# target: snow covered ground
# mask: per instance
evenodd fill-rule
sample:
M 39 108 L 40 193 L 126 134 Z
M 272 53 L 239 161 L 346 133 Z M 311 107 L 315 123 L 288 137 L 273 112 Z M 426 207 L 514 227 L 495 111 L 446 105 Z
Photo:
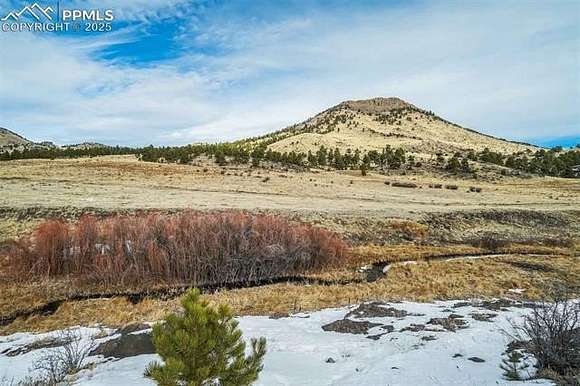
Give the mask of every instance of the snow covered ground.
M 509 320 L 517 320 L 530 309 L 513 307 L 496 310 L 492 307 L 455 301 L 429 303 L 394 303 L 375 305 L 368 308 L 354 306 L 327 310 L 276 319 L 265 317 L 240 317 L 240 326 L 246 338 L 264 336 L 268 343 L 268 350 L 258 384 L 263 385 L 522 385 L 553 385 L 549 380 L 515 382 L 504 379 L 499 365 L 510 340 L 503 331 L 510 330 Z M 147 364 L 157 358 L 153 353 L 106 361 L 102 356 L 89 357 L 89 361 L 98 362 L 93 368 L 82 371 L 76 378 L 75 385 L 154 385 L 142 375 Z M 8 351 L 24 347 L 36 340 L 55 335 L 55 333 L 33 335 L 26 332 L 0 338 L 0 379 L 17 381 L 28 375 L 33 359 L 49 348 L 42 348 L 18 355 L 7 356 Z M 95 328 L 79 328 L 84 337 L 103 332 Z M 527 358 L 529 374 L 534 375 L 533 359 Z M 322 325 L 327 329 L 350 330 L 359 334 L 323 330 Z M 331 323 L 342 320 L 347 314 L 355 309 L 360 312 L 349 315 L 346 322 Z M 97 342 L 120 336 L 114 334 Z M 369 326 L 359 322 L 371 322 Z

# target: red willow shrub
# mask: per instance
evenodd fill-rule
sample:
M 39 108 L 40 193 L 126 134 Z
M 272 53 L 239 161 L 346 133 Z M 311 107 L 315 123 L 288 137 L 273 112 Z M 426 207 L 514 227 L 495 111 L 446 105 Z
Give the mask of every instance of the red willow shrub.
M 323 268 L 337 264 L 345 259 L 348 247 L 346 243 L 329 231 L 306 224 L 293 223 L 283 218 L 270 215 L 253 215 L 237 211 L 213 213 L 202 213 L 190 211 L 174 215 L 152 214 L 148 215 L 116 216 L 100 219 L 90 216 L 84 216 L 74 225 L 52 220 L 40 224 L 30 236 L 18 240 L 10 252 L 11 258 L 20 274 L 49 277 L 73 275 L 95 282 L 106 284 L 139 284 L 155 282 L 203 285 L 251 282 L 294 274 L 306 270 Z

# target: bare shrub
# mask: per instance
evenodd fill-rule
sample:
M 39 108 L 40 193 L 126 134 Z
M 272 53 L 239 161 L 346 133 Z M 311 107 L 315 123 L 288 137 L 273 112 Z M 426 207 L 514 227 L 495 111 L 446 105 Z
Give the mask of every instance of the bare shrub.
M 526 237 L 511 238 L 508 236 L 490 232 L 470 238 L 466 241 L 472 246 L 487 249 L 491 251 L 499 251 L 504 248 L 515 245 L 544 246 L 557 248 L 574 248 L 577 242 L 572 238 L 567 238 L 563 236 L 554 238 Z
M 390 185 L 394 187 L 412 188 L 417 188 L 418 186 L 417 184 L 405 182 L 394 182 Z
M 84 342 L 79 331 L 68 329 L 59 333 L 58 339 L 63 342 L 62 346 L 48 350 L 43 353 L 33 362 L 32 369 L 40 373 L 38 376 L 32 379 L 28 379 L 26 384 L 41 385 L 56 385 L 61 383 L 66 380 L 67 376 L 73 375 L 79 372 L 84 367 L 86 358 L 96 345 L 92 338 Z
M 390 224 L 391 228 L 400 233 L 407 239 L 412 240 L 419 238 L 424 238 L 427 234 L 429 228 L 425 225 L 410 221 L 391 221 Z
M 190 211 L 174 215 L 152 214 L 148 215 L 118 216 L 100 219 L 89 216 L 83 216 L 75 226 L 56 221 L 41 224 L 30 236 L 20 239 L 10 251 L 11 260 L 18 275 L 49 276 L 75 275 L 89 281 L 107 284 L 145 284 L 149 282 L 180 283 L 194 285 L 222 284 L 234 282 L 250 282 L 288 275 L 311 269 L 317 269 L 339 263 L 346 257 L 347 249 L 346 243 L 329 231 L 306 224 L 292 223 L 280 217 L 268 215 L 253 215 L 237 211 L 214 213 L 202 213 Z
M 445 188 L 449 190 L 458 190 L 458 186 L 456 185 L 445 185 Z
M 541 244 L 551 247 L 571 248 L 575 247 L 575 242 L 573 238 L 559 237 L 557 238 L 544 238 L 537 241 Z
M 486 249 L 492 251 L 497 251 L 508 246 L 511 242 L 500 235 L 493 233 L 486 233 L 478 237 L 475 237 L 469 240 L 469 244 L 475 247 Z
M 525 349 L 533 355 L 537 361 L 538 375 L 554 377 L 555 373 L 559 382 L 566 384 L 578 384 L 580 373 L 580 302 L 568 299 L 566 291 L 558 290 L 550 301 L 544 301 L 536 304 L 529 315 L 524 316 L 523 324 L 519 325 L 513 322 L 511 323 L 515 333 L 510 335 L 516 340 L 525 342 Z

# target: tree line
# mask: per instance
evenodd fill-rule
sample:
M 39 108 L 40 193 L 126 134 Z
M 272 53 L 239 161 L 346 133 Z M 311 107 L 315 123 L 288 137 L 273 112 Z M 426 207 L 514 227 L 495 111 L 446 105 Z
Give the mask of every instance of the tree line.
M 295 151 L 285 152 L 280 152 L 270 149 L 263 143 L 253 147 L 238 143 L 222 143 L 218 144 L 202 144 L 179 147 L 145 147 L 138 156 L 140 160 L 151 162 L 173 162 L 186 164 L 203 155 L 214 159 L 219 165 L 224 166 L 229 163 L 236 164 L 245 164 L 249 162 L 257 168 L 264 162 L 276 163 L 288 166 L 315 167 L 332 167 L 339 170 L 343 170 L 356 168 L 367 169 L 372 167 L 398 169 L 404 165 L 415 166 L 414 156 L 407 156 L 402 148 L 392 148 L 388 145 L 380 151 L 373 150 L 363 154 L 359 149 L 342 151 L 337 148 L 328 148 L 321 145 L 316 151 L 300 152 Z
M 92 157 L 110 155 L 117 155 L 138 154 L 142 152 L 142 149 L 138 148 L 111 146 L 94 146 L 96 147 L 78 148 L 60 148 L 56 147 L 52 148 L 34 147 L 19 149 L 15 149 L 11 151 L 0 151 L 0 161 L 6 161 L 24 159 L 45 159 L 68 158 L 75 158 Z
M 507 155 L 491 151 L 486 148 L 475 156 L 475 159 L 481 162 L 489 163 L 533 174 L 570 178 L 577 177 L 574 167 L 580 165 L 580 144 L 576 148 L 569 151 L 564 151 L 562 147 L 555 147 L 549 150 L 541 149 L 535 152 L 528 151 L 515 153 Z
M 393 169 L 419 167 L 423 166 L 411 155 L 407 155 L 404 149 L 387 146 L 380 151 L 372 150 L 365 153 L 358 149 L 342 151 L 340 149 L 320 146 L 315 151 L 301 152 L 297 151 L 279 152 L 268 148 L 269 141 L 253 145 L 245 140 L 236 142 L 211 144 L 195 144 L 183 146 L 158 147 L 150 146 L 141 148 L 104 146 L 81 148 L 48 148 L 34 147 L 0 152 L 0 161 L 24 159 L 35 159 L 78 158 L 111 155 L 124 155 L 133 154 L 142 161 L 188 164 L 201 156 L 211 157 L 219 165 L 251 163 L 256 168 L 264 162 L 276 163 L 287 166 L 310 167 L 332 167 L 339 170 L 360 169 L 363 175 L 370 169 Z M 580 165 L 580 144 L 574 149 L 565 152 L 560 146 L 549 150 L 541 149 L 535 152 L 529 150 L 508 155 L 492 151 L 487 148 L 480 152 L 472 151 L 458 152 L 447 158 L 441 153 L 437 154 L 436 163 L 442 168 L 453 173 L 472 173 L 470 161 L 493 164 L 528 173 L 561 177 L 577 177 L 574 166 Z

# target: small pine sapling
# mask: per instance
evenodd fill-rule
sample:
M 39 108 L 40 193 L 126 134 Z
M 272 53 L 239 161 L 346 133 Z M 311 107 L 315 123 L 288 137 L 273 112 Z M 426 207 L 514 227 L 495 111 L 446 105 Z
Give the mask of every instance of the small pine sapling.
M 529 367 L 529 365 L 525 363 L 520 363 L 523 358 L 523 355 L 519 351 L 515 350 L 509 353 L 507 358 L 502 359 L 502 364 L 501 362 L 500 367 L 504 372 L 504 376 L 509 380 L 523 380 L 522 376 L 520 375 L 520 371 L 522 371 Z
M 190 290 L 181 301 L 184 311 L 182 315 L 172 314 L 167 317 L 164 322 L 153 327 L 153 341 L 157 352 L 165 363 L 151 362 L 144 375 L 163 386 L 194 385 L 199 386 L 208 385 L 248 386 L 256 381 L 263 367 L 262 362 L 266 352 L 266 342 L 265 338 L 251 339 L 252 354 L 245 356 L 246 345 L 238 328 L 238 324 L 229 308 L 225 304 L 213 309 L 206 300 L 201 300 L 199 290 Z

